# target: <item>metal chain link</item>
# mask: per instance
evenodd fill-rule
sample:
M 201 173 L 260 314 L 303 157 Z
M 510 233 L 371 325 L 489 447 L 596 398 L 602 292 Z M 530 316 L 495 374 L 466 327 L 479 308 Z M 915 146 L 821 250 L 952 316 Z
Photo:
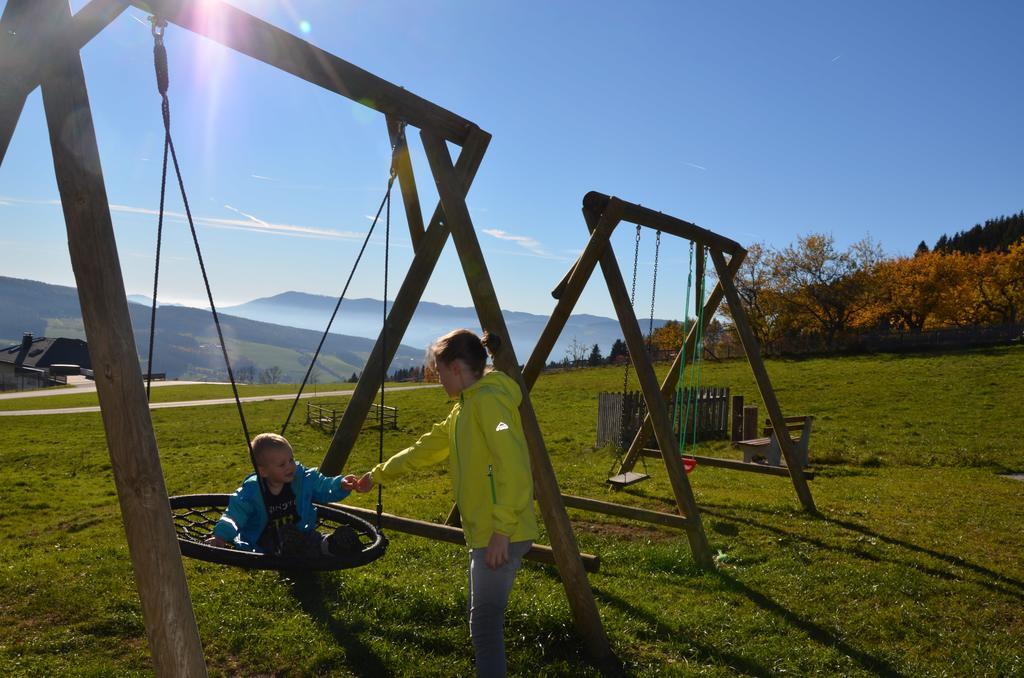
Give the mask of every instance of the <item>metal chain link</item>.
M 660 249 L 660 242 L 662 233 L 659 229 L 656 234 L 656 245 L 653 272 L 653 277 L 649 320 L 648 339 L 647 345 L 649 351 L 652 343 L 653 327 L 655 309 L 656 291 L 658 268 Z

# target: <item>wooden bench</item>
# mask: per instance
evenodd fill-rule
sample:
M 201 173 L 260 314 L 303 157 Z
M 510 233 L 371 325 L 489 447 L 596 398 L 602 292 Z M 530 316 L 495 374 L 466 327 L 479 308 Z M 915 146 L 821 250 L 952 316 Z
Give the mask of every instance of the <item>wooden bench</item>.
M 763 433 L 764 437 L 738 441 L 736 445 L 742 450 L 744 462 L 758 462 L 776 466 L 781 466 L 785 464 L 785 460 L 782 455 L 780 446 L 773 429 L 771 422 L 767 421 Z M 786 430 L 794 446 L 794 451 L 801 467 L 808 466 L 808 448 L 813 416 L 802 416 L 784 417 Z M 799 437 L 793 438 L 793 432 L 799 432 Z

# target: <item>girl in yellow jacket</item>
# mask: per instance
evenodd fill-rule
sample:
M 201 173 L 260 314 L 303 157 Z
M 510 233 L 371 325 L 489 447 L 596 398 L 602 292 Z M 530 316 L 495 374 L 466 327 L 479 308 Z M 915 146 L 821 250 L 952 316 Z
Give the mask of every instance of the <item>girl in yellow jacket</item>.
M 449 397 L 458 399 L 447 418 L 436 424 L 414 444 L 366 473 L 357 484 L 359 491 L 368 491 L 375 481 L 385 485 L 410 472 L 447 460 L 467 544 L 470 548 L 469 579 L 469 620 L 478 676 L 505 676 L 506 670 L 503 634 L 504 613 L 517 568 L 539 533 L 533 507 L 533 484 L 528 453 L 519 413 L 522 394 L 519 384 L 501 371 L 484 371 L 488 352 L 493 356 L 502 339 L 486 331 L 482 340 L 471 331 L 460 328 L 438 339 L 428 350 L 428 361 L 436 370 Z

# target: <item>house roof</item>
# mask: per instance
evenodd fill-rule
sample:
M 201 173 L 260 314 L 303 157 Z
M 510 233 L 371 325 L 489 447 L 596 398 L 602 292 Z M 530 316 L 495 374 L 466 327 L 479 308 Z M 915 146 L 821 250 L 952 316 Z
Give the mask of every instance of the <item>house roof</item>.
M 53 364 L 62 363 L 78 364 L 83 367 L 90 367 L 87 343 L 79 339 L 71 339 L 60 337 L 54 338 L 40 337 L 33 338 L 28 346 L 23 343 L 17 344 L 0 349 L 0 363 L 14 364 L 26 367 L 46 367 Z

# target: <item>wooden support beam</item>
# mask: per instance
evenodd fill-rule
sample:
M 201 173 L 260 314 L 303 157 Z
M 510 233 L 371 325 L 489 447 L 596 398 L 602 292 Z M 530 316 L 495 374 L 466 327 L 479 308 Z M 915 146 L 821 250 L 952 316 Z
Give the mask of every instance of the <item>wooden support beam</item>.
M 569 273 L 558 298 L 558 302 L 528 360 L 523 373 L 525 383 L 528 390 L 532 389 L 549 356 L 552 349 L 570 317 L 571 313 L 594 270 L 600 257 L 608 247 L 610 235 L 619 221 L 615 213 L 611 209 L 602 215 L 593 226 L 589 241 L 580 257 Z
M 494 357 L 495 367 L 518 381 L 523 392 L 520 415 L 529 451 L 537 498 L 578 632 L 583 639 L 590 655 L 599 661 L 607 660 L 612 654 L 608 637 L 603 628 L 590 585 L 581 561 L 578 546 L 565 510 L 555 476 L 507 328 L 473 226 L 446 144 L 442 138 L 423 129 L 421 136 L 428 160 L 474 303 L 482 327 L 498 333 L 504 341 Z
M 65 40 L 58 43 L 67 46 L 56 63 L 42 78 L 42 92 L 58 187 L 67 227 L 71 263 L 74 271 L 116 487 L 154 666 L 158 676 L 206 676 L 206 667 L 173 524 L 148 407 L 121 272 L 81 60 L 76 46 Z M 63 9 L 63 15 L 55 13 L 52 20 L 69 32 L 72 25 L 67 0 L 32 0 Z
M 679 237 L 708 245 L 732 255 L 746 250 L 737 242 L 691 223 L 650 209 L 593 191 L 586 194 L 583 201 L 584 207 L 597 214 L 601 214 L 610 200 L 618 200 L 622 220 L 659 230 Z
M 400 122 L 387 115 L 386 120 L 389 136 L 393 150 L 393 163 L 398 179 L 414 252 L 418 247 L 424 235 L 424 226 L 422 213 L 411 162 L 407 139 L 404 127 Z
M 434 523 L 386 513 L 381 514 L 381 527 L 427 538 L 457 544 L 466 545 L 463 529 L 451 525 Z M 534 544 L 525 556 L 526 559 L 550 565 L 556 565 L 553 550 L 549 546 Z M 347 505 L 340 507 L 344 510 L 352 512 L 376 524 L 377 515 L 375 510 Z M 600 560 L 598 556 L 580 553 L 580 557 L 587 572 L 599 572 Z
M 693 355 L 699 325 L 694 324 L 688 333 L 680 350 L 676 355 L 661 385 L 661 394 L 668 400 L 677 389 L 680 363 L 686 355 Z M 644 444 L 652 432 L 650 414 L 645 414 L 643 423 L 631 443 L 617 473 L 626 473 L 633 469 Z M 719 280 L 708 298 L 703 309 L 704 324 L 699 331 L 704 331 L 713 318 L 724 296 L 724 290 Z M 730 258 L 729 271 L 733 276 L 738 271 L 746 255 L 744 251 Z
M 696 562 L 703 568 L 713 568 L 712 554 L 705 535 L 699 511 L 680 459 L 676 451 L 676 438 L 669 420 L 665 399 L 661 393 L 630 298 L 613 251 L 606 249 L 600 259 L 601 268 L 646 402 L 659 448 L 663 451 L 663 458 L 679 511 L 688 518 L 687 535 Z M 604 207 L 616 210 L 621 209 L 616 198 L 612 198 Z M 584 208 L 590 215 L 588 225 L 597 218 L 597 213 Z
M 697 462 L 698 466 L 715 467 L 782 477 L 790 477 L 789 470 L 785 467 L 745 462 L 738 460 L 696 455 L 683 455 L 683 459 L 691 459 Z M 642 456 L 650 458 L 661 458 L 660 450 L 646 448 L 641 451 Z M 804 476 L 808 479 L 813 479 L 814 472 L 804 470 Z
M 567 507 L 626 518 L 639 521 L 663 525 L 676 528 L 686 529 L 690 524 L 689 519 L 679 515 L 661 512 L 583 497 L 563 494 L 562 499 Z
M 360 68 L 285 31 L 219 0 L 131 0 L 131 4 L 141 9 L 295 76 L 421 129 L 432 131 L 461 146 L 475 125 L 462 117 Z
M 722 253 L 712 250 L 712 259 L 725 293 L 736 329 L 739 335 L 771 422 L 775 431 L 786 432 L 786 428 L 783 416 L 760 353 L 760 348 L 751 328 L 728 267 Z M 816 513 L 816 508 L 800 462 L 796 458 L 793 443 L 787 434 L 776 436 L 788 466 L 790 476 L 799 499 L 804 509 L 809 512 Z
M 51 3 L 20 0 L 9 0 L 0 19 L 0 115 L 0 164 L 1 166 L 27 97 L 39 84 L 47 68 L 60 60 L 54 58 L 56 50 L 72 47 L 80 49 L 120 14 L 127 5 L 120 0 L 93 0 L 75 15 L 69 28 L 61 22 L 53 20 L 55 6 Z M 58 27 L 61 31 L 58 37 L 54 32 Z
M 333 476 L 339 474 L 344 467 L 383 380 L 381 357 L 386 338 L 387 354 L 384 359 L 390 365 L 432 274 L 450 233 L 440 201 L 411 263 L 405 278 L 393 302 L 386 322 L 371 352 L 320 467 L 323 472 Z M 477 128 L 468 138 L 461 151 L 455 170 L 460 179 L 464 194 L 468 192 L 488 146 L 491 136 Z

